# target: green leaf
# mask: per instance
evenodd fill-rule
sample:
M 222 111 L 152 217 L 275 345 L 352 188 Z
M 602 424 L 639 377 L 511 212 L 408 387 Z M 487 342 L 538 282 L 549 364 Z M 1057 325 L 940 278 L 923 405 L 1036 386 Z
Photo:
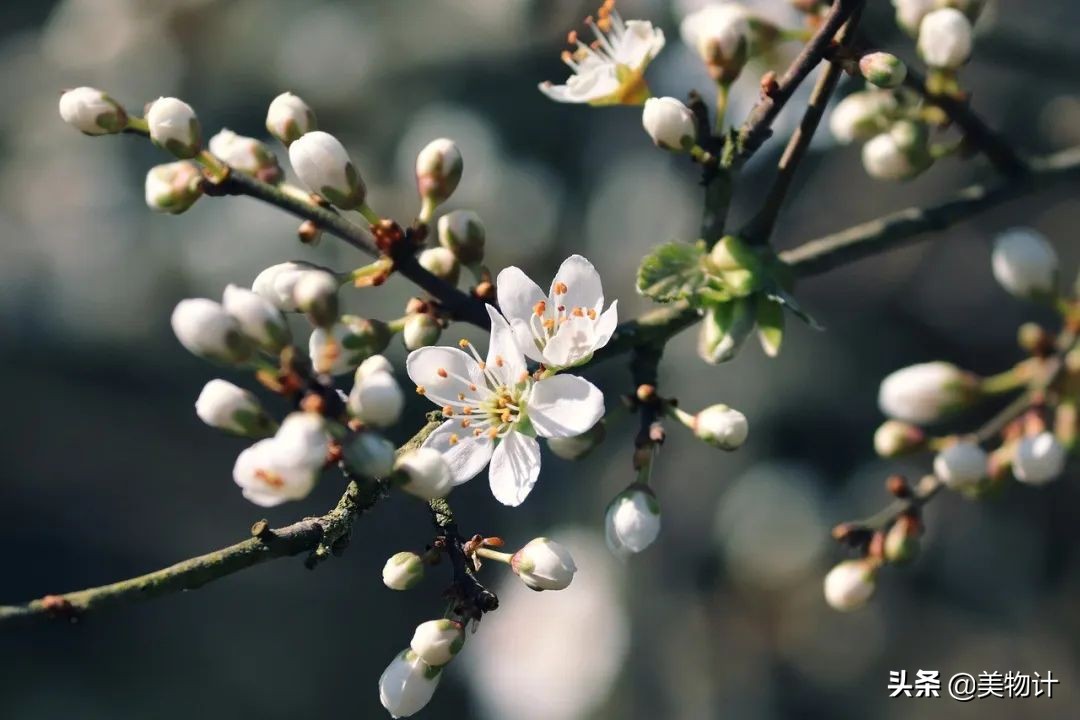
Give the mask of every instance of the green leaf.
M 758 327 L 758 334 L 761 345 L 766 355 L 773 357 L 778 356 L 782 342 L 785 318 L 783 305 L 771 300 L 763 295 L 757 296 L 756 316 Z
M 679 242 L 670 242 L 656 248 L 644 258 L 638 270 L 637 281 L 638 292 L 658 302 L 665 303 L 686 299 L 694 301 L 695 295 L 705 287 L 706 278 L 702 265 L 705 249 L 702 243 L 691 244 Z

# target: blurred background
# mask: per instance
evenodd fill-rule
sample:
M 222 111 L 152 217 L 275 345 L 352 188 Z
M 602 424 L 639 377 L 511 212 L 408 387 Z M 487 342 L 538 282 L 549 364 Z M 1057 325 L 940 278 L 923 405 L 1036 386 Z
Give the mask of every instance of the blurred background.
M 295 219 L 248 199 L 205 199 L 179 218 L 151 214 L 142 202 L 143 175 L 163 154 L 136 137 L 84 138 L 63 124 L 55 107 L 62 88 L 92 84 L 134 108 L 161 95 L 177 95 L 196 107 L 208 136 L 222 126 L 262 138 L 266 104 L 282 90 L 299 93 L 352 152 L 378 212 L 408 220 L 417 207 L 411 167 L 417 150 L 437 136 L 456 138 L 465 156 L 465 178 L 448 207 L 475 208 L 488 226 L 490 267 L 518 264 L 544 284 L 564 257 L 578 251 L 595 262 L 625 318 L 648 308 L 632 289 L 635 264 L 655 243 L 695 237 L 701 203 L 693 166 L 652 148 L 635 109 L 554 105 L 535 89 L 541 80 L 562 81 L 561 42 L 595 6 L 574 0 L 394 0 L 302 3 L 283 0 L 5 0 L 0 42 L 0 377 L 11 410 L 0 434 L 0 604 L 111 582 L 234 542 L 261 516 L 278 526 L 332 507 L 342 487 L 330 474 L 307 500 L 266 511 L 245 502 L 231 479 L 232 462 L 244 445 L 200 424 L 192 407 L 202 385 L 221 371 L 184 352 L 169 331 L 169 312 L 185 296 L 219 297 L 225 283 L 248 284 L 264 266 L 303 258 L 345 270 L 365 260 L 329 236 L 315 250 L 298 245 Z M 1074 718 L 1080 715 L 1080 547 L 1076 533 L 1080 492 L 1075 472 L 1046 488 L 1011 487 L 1000 498 L 975 504 L 949 494 L 929 506 L 923 556 L 912 569 L 883 573 L 875 602 L 850 616 L 829 611 L 821 595 L 821 577 L 842 555 L 827 536 L 834 523 L 870 514 L 888 501 L 882 482 L 889 472 L 925 473 L 928 458 L 886 465 L 873 457 L 877 383 L 887 372 L 909 363 L 943 358 L 988 374 L 1018 361 L 1016 326 L 1040 314 L 1008 297 L 991 279 L 988 246 L 995 232 L 1019 224 L 1037 227 L 1057 245 L 1069 282 L 1080 260 L 1075 184 L 1010 203 L 913 246 L 805 281 L 797 294 L 826 332 L 793 323 L 780 358 L 766 362 L 756 346 L 718 369 L 697 361 L 692 331 L 672 342 L 661 369 L 662 390 L 691 408 L 726 401 L 750 417 L 751 439 L 739 453 L 719 454 L 672 426 L 654 474 L 665 526 L 656 545 L 624 564 L 602 545 L 603 509 L 632 478 L 630 455 L 635 424 L 615 399 L 632 388 L 623 359 L 585 373 L 609 394 L 607 443 L 577 466 L 545 454 L 541 480 L 523 508 L 505 509 L 491 497 L 484 475 L 453 493 L 463 531 L 502 535 L 512 547 L 545 533 L 569 545 L 581 570 L 567 592 L 534 594 L 496 566 L 483 572 L 503 601 L 469 641 L 422 717 L 507 719 Z M 420 621 L 441 615 L 442 566 L 415 591 L 396 595 L 382 586 L 379 570 L 389 554 L 430 541 L 429 517 L 421 504 L 395 495 L 358 524 L 347 555 L 308 573 L 299 558 L 277 560 L 186 594 L 101 612 L 72 627 L 58 623 L 0 632 L 0 718 L 380 717 L 377 678 Z M 962 75 L 979 111 L 1027 152 L 1044 152 L 1080 143 L 1080 79 L 1075 72 L 1077 4 L 1037 1 L 994 4 L 982 17 L 974 60 Z M 777 230 L 783 248 L 910 204 L 927 203 L 991 173 L 984 160 L 944 161 L 910 184 L 868 180 L 855 147 L 833 149 L 823 136 Z M 1054 700 L 888 700 L 888 670 L 1054 672 Z M 678 40 L 678 22 L 695 0 L 624 0 L 623 17 L 647 17 L 667 31 L 668 46 L 649 70 L 653 93 L 679 96 L 710 84 L 696 56 Z M 381 319 L 399 316 L 411 286 L 397 277 L 383 289 L 348 294 L 349 310 Z M 747 218 L 782 145 L 777 139 L 750 167 L 732 215 Z M 895 29 L 887 2 L 872 2 L 864 25 L 888 47 L 911 60 L 912 43 Z M 732 117 L 742 117 L 756 97 L 757 67 L 734 95 Z M 789 27 L 797 19 L 784 0 L 759 0 L 760 13 Z M 406 438 L 429 406 L 416 398 L 396 439 Z M 224 376 L 252 388 L 249 376 Z

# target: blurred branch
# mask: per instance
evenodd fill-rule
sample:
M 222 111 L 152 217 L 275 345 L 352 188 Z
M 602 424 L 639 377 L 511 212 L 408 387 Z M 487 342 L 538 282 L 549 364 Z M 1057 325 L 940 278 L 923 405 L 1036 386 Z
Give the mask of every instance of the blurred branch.
M 330 549 L 337 554 L 343 547 L 342 540 L 347 539 L 355 520 L 369 510 L 383 497 L 385 488 L 380 482 L 368 481 L 362 486 L 353 480 L 333 510 L 324 515 L 305 519 L 279 529 L 271 529 L 264 519 L 252 526 L 252 537 L 222 549 L 193 558 L 154 572 L 108 585 L 57 595 L 48 595 L 21 605 L 0 606 L 0 626 L 35 620 L 62 619 L 77 620 L 90 611 L 110 606 L 146 600 L 182 591 L 196 589 L 210 582 L 273 559 L 309 553 L 307 564 L 310 568 L 322 558 L 315 555 L 327 538 L 333 538 Z M 430 421 L 398 450 L 398 454 L 418 447 L 441 422 Z
M 484 613 L 498 609 L 498 597 L 476 578 L 473 560 L 465 550 L 465 539 L 461 534 L 452 511 L 445 498 L 436 498 L 429 503 L 434 523 L 440 535 L 437 541 L 450 560 L 453 573 L 453 581 L 447 593 L 453 605 L 453 612 L 465 619 L 479 620 Z

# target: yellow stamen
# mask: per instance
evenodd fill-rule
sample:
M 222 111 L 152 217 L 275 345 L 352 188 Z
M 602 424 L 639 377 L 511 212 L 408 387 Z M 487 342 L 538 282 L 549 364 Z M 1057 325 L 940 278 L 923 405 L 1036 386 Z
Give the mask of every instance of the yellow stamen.
M 454 413 L 453 408 L 448 405 L 442 408 L 442 412 L 445 417 L 453 417 Z
M 425 395 L 426 393 L 426 389 L 422 386 L 417 386 L 416 389 L 416 393 L 420 395 Z
M 590 309 L 587 311 L 587 315 L 590 320 L 595 320 L 597 317 L 597 313 L 595 309 Z
M 568 292 L 568 288 L 566 284 L 560 281 L 555 284 L 555 293 L 559 295 L 565 294 Z
M 437 375 L 442 378 L 446 378 L 448 377 L 448 373 L 446 369 L 442 368 L 438 368 L 437 371 Z
M 459 436 L 456 434 L 451 434 L 448 441 L 450 446 L 456 445 L 459 441 Z
M 546 310 L 546 302 L 542 300 L 537 302 L 534 306 L 533 310 L 535 315 L 539 316 L 543 316 Z

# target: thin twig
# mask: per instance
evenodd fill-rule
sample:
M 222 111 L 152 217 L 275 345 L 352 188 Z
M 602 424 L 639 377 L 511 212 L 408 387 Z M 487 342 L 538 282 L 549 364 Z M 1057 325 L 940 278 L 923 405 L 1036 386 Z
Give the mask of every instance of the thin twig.
M 452 610 L 460 617 L 472 620 L 479 620 L 484 613 L 498 609 L 498 597 L 480 582 L 475 575 L 472 558 L 467 555 L 464 548 L 465 539 L 461 534 L 453 512 L 444 498 L 431 500 L 429 504 L 432 513 L 433 521 L 440 535 L 438 539 L 450 560 L 453 574 L 453 581 L 448 591 L 448 598 L 453 605 Z

